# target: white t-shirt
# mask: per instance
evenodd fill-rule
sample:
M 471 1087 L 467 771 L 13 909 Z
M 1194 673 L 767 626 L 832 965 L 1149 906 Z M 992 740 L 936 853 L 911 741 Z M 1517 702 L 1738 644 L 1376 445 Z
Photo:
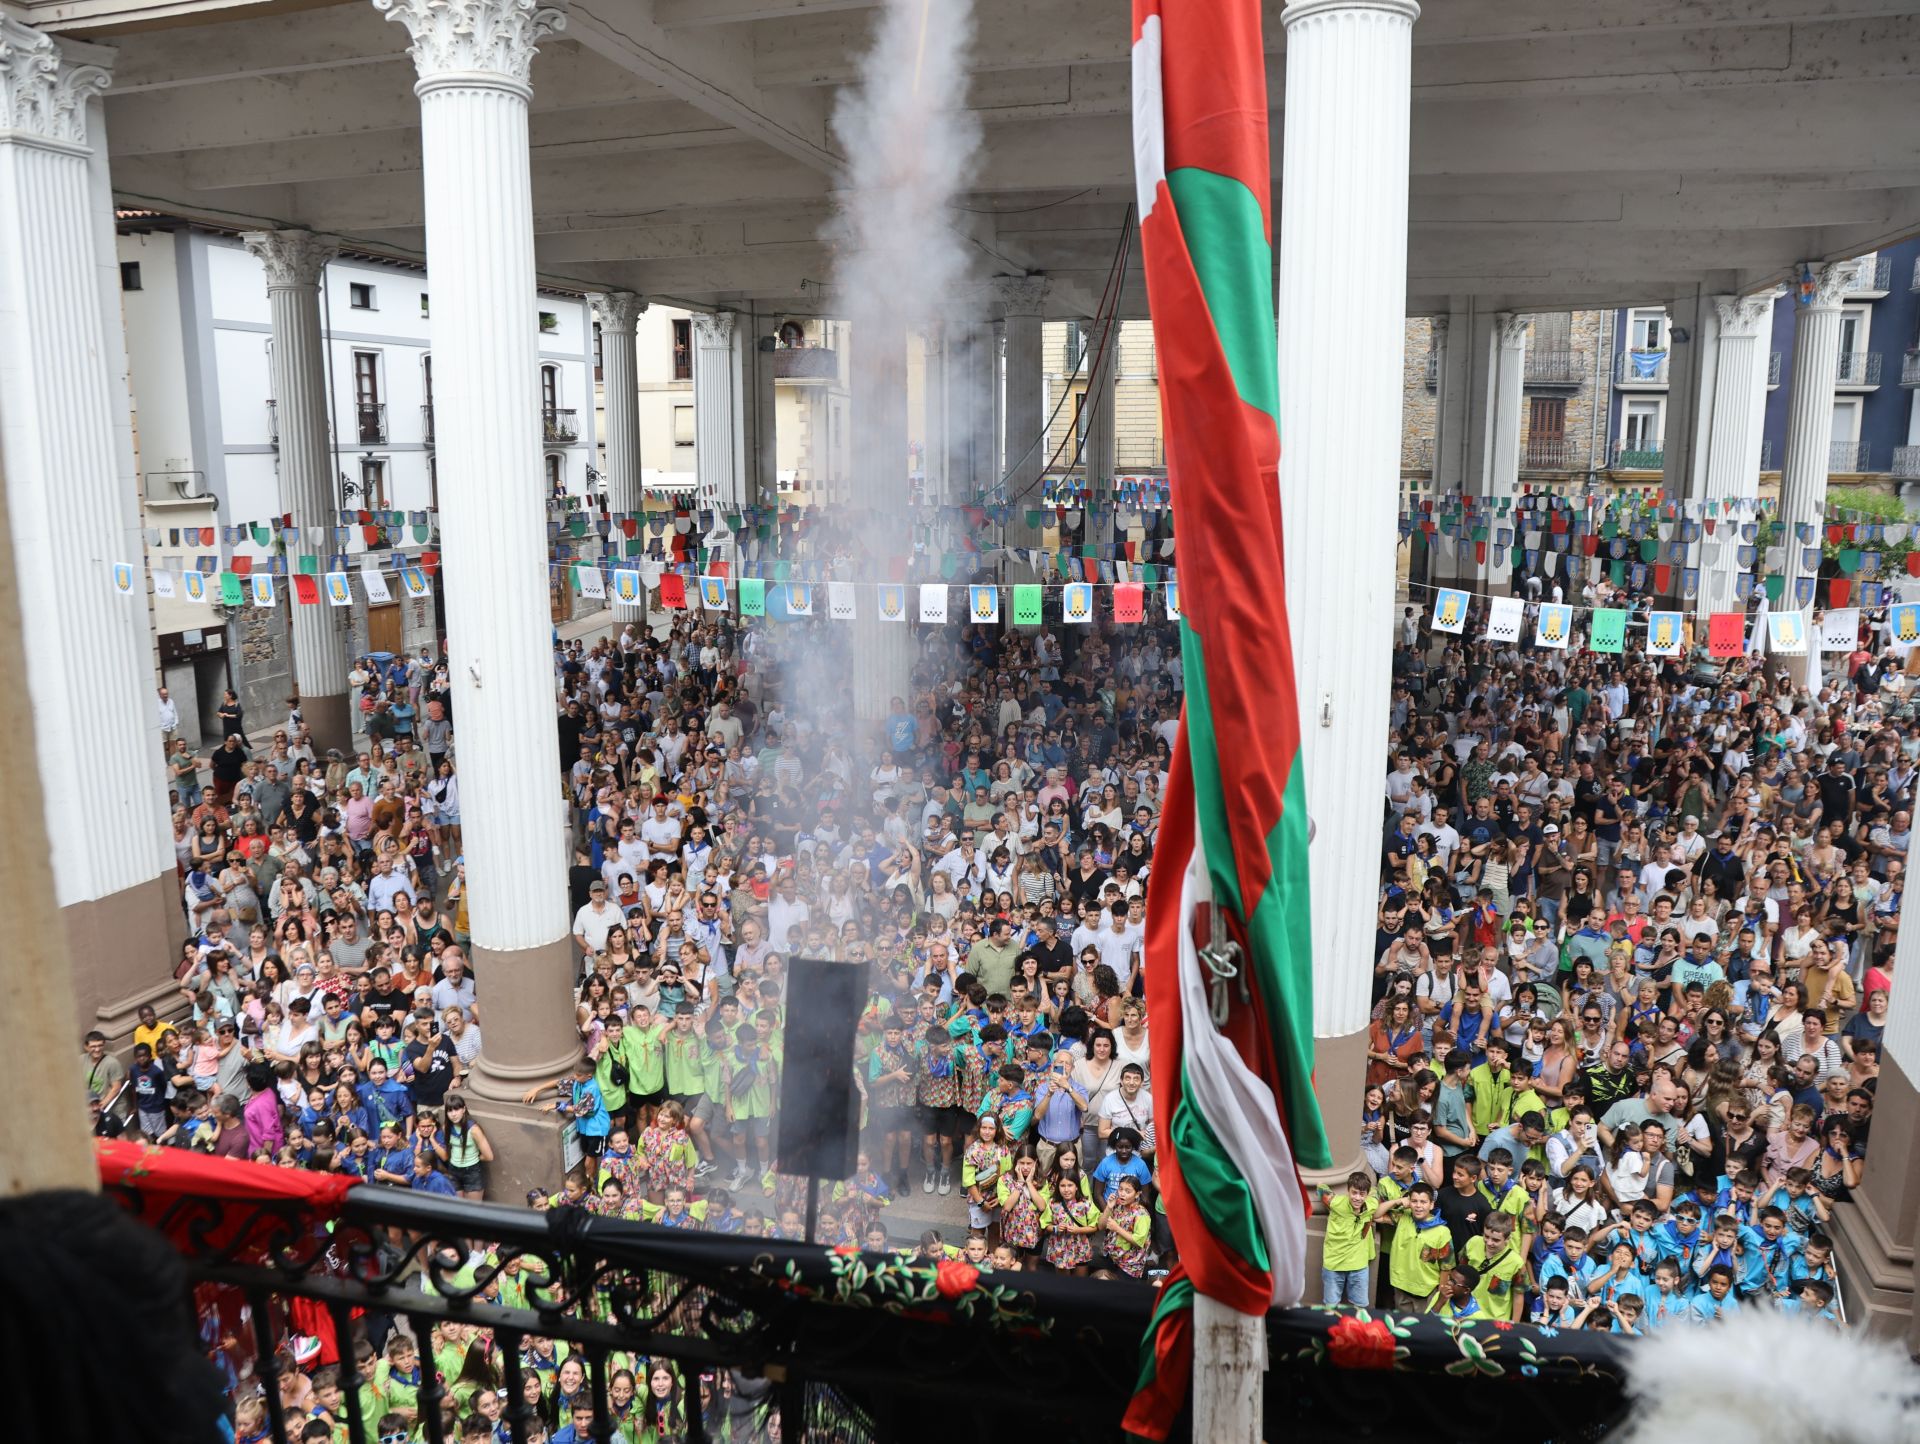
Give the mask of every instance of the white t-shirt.
M 1111 1121 L 1113 1128 L 1128 1127 L 1138 1131 L 1146 1143 L 1153 1143 L 1153 1103 L 1150 1091 L 1144 1088 L 1129 1102 L 1117 1088 L 1101 1104 L 1101 1116 Z
M 591 951 L 596 953 L 604 951 L 611 930 L 623 922 L 623 915 L 618 907 L 609 902 L 603 910 L 596 911 L 591 901 L 579 909 L 574 918 L 573 931 L 575 935 L 583 937 Z
M 649 850 L 652 857 L 672 861 L 676 856 L 680 844 L 681 832 L 679 823 L 670 816 L 664 817 L 649 816 L 643 821 L 639 830 L 641 840 Z

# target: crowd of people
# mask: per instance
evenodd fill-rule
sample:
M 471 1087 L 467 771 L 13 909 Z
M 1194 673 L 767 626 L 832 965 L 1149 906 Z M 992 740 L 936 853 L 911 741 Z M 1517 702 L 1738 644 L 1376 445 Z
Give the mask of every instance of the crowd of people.
M 1362 1144 L 1368 1168 L 1330 1196 L 1325 1298 L 1358 1300 L 1374 1287 L 1399 1306 L 1640 1334 L 1762 1307 L 1838 1321 L 1832 1216 L 1864 1174 L 1900 918 L 1920 739 L 1900 658 L 1867 645 L 1830 663 L 1811 693 L 1755 654 L 1713 662 L 1701 647 L 1674 659 L 1489 643 L 1479 601 L 1462 638 L 1433 634 L 1409 610 L 1396 649 Z
M 1155 1186 L 1156 1132 L 1142 968 L 1145 889 L 1181 696 L 1178 645 L 1168 626 L 927 629 L 903 694 L 871 730 L 845 720 L 848 628 L 821 621 L 746 623 L 685 611 L 590 642 L 555 640 L 560 789 L 570 805 L 579 1066 L 526 1092 L 564 1115 L 567 1168 L 526 1199 L 686 1229 L 803 1238 L 807 1183 L 775 1171 L 789 958 L 864 962 L 871 976 L 854 1059 L 863 1144 L 856 1170 L 822 1197 L 818 1241 L 1013 1271 L 1148 1277 L 1172 1262 Z M 1325 1192 L 1324 1299 L 1638 1334 L 1759 1306 L 1837 1317 L 1831 1212 L 1861 1180 L 1897 933 L 1920 738 L 1897 666 L 1864 648 L 1807 695 L 1754 660 L 1656 659 L 1476 642 L 1477 611 L 1464 638 L 1397 629 L 1360 1170 Z M 128 1063 L 90 1036 L 87 1083 L 101 1131 L 435 1193 L 482 1198 L 493 1150 L 462 1092 L 486 1027 L 484 984 L 468 962 L 454 703 L 443 666 L 427 651 L 354 669 L 362 741 L 352 754 L 316 755 L 296 710 L 256 747 L 233 700 L 209 768 L 171 748 L 183 906 L 189 925 L 174 1015 L 143 1012 Z M 488 1337 L 419 1340 L 403 1330 L 360 1351 L 357 1387 L 386 1444 L 414 1436 L 423 1342 L 451 1391 L 450 1437 L 504 1437 L 500 1370 Z M 673 1436 L 679 1377 L 638 1357 L 613 1384 L 627 1443 Z M 563 1349 L 528 1361 L 553 1441 L 586 1438 Z M 302 1403 L 340 1439 L 346 1360 L 334 1373 L 293 1370 Z M 889 1210 L 917 1194 L 917 1212 L 948 1226 L 890 1225 Z

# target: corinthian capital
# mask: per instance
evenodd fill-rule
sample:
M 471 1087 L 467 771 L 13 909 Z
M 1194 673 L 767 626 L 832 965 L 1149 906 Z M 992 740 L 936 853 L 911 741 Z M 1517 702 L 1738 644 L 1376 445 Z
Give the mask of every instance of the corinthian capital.
M 537 0 L 372 0 L 375 8 L 406 27 L 411 38 L 410 53 L 422 84 L 460 79 L 479 82 L 491 77 L 524 88 L 529 85 L 530 69 L 540 39 L 565 27 L 565 15 L 560 9 L 539 4 Z
M 338 245 L 333 241 L 304 229 L 244 233 L 241 238 L 245 248 L 264 264 L 268 290 L 316 287 L 325 265 L 338 254 Z
M 708 347 L 723 348 L 731 346 L 735 328 L 736 316 L 731 312 L 716 312 L 712 313 L 695 313 L 693 318 L 696 343 Z
M 73 147 L 87 146 L 86 103 L 110 84 L 111 74 L 103 65 L 72 63 L 52 38 L 0 12 L 0 128 L 20 133 L 30 139 Z
M 992 282 L 995 298 L 1006 316 L 1041 316 L 1047 298 L 1049 282 L 1045 276 L 995 277 Z
M 1756 338 L 1770 320 L 1778 292 L 1770 290 L 1744 296 L 1724 295 L 1712 297 L 1722 339 Z
M 1812 289 L 1805 303 L 1810 307 L 1820 309 L 1835 309 L 1839 307 L 1845 294 L 1856 287 L 1859 274 L 1859 265 L 1855 260 L 1811 265 Z
M 588 298 L 593 310 L 594 318 L 605 334 L 632 333 L 639 317 L 648 309 L 649 303 L 637 294 L 625 291 L 589 293 Z
M 1495 315 L 1494 322 L 1495 334 L 1498 346 L 1517 348 L 1524 346 L 1531 327 L 1531 317 L 1523 314 L 1502 312 Z

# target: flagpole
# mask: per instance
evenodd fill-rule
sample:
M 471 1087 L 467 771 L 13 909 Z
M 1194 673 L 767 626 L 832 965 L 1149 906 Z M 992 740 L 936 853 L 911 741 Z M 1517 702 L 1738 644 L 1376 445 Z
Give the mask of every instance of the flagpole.
M 1210 1444 L 1261 1444 L 1263 1415 L 1262 1398 L 1267 1359 L 1265 1318 L 1245 1314 L 1196 1290 L 1194 1297 L 1194 1422 L 1192 1439 Z

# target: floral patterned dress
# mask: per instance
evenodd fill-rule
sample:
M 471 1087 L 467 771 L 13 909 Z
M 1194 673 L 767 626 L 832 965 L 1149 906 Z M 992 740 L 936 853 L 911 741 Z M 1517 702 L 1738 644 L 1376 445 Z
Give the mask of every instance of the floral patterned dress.
M 630 1149 L 624 1156 L 609 1151 L 603 1154 L 601 1162 L 604 1177 L 612 1180 L 619 1185 L 622 1195 L 622 1207 L 629 1216 L 637 1216 L 640 1202 L 645 1198 L 649 1177 L 646 1154 Z
M 1043 1255 L 1046 1262 L 1057 1269 L 1067 1270 L 1087 1264 L 1094 1256 L 1095 1235 L 1091 1233 L 1073 1233 L 1059 1225 L 1065 1220 L 1081 1227 L 1092 1227 L 1100 1219 L 1100 1209 L 1086 1197 L 1078 1197 L 1071 1201 L 1057 1200 L 1052 1205 L 1053 1226 L 1048 1230 Z
M 647 1187 L 662 1194 L 670 1187 L 691 1187 L 697 1154 L 686 1131 L 680 1128 L 669 1129 L 656 1124 L 642 1130 L 642 1151 L 646 1159 Z
M 1113 1221 L 1122 1224 L 1122 1232 L 1107 1232 L 1104 1247 L 1109 1260 L 1124 1273 L 1133 1278 L 1144 1277 L 1149 1253 L 1151 1222 L 1144 1207 L 1135 1203 L 1130 1205 L 1115 1205 L 1112 1215 Z
M 1006 1182 L 1006 1202 L 1001 1222 L 1001 1241 L 1011 1246 L 1022 1249 L 1033 1249 L 1039 1246 L 1041 1232 L 1050 1218 L 1048 1194 L 1036 1181 L 1031 1198 L 1016 1179 L 1009 1178 Z

